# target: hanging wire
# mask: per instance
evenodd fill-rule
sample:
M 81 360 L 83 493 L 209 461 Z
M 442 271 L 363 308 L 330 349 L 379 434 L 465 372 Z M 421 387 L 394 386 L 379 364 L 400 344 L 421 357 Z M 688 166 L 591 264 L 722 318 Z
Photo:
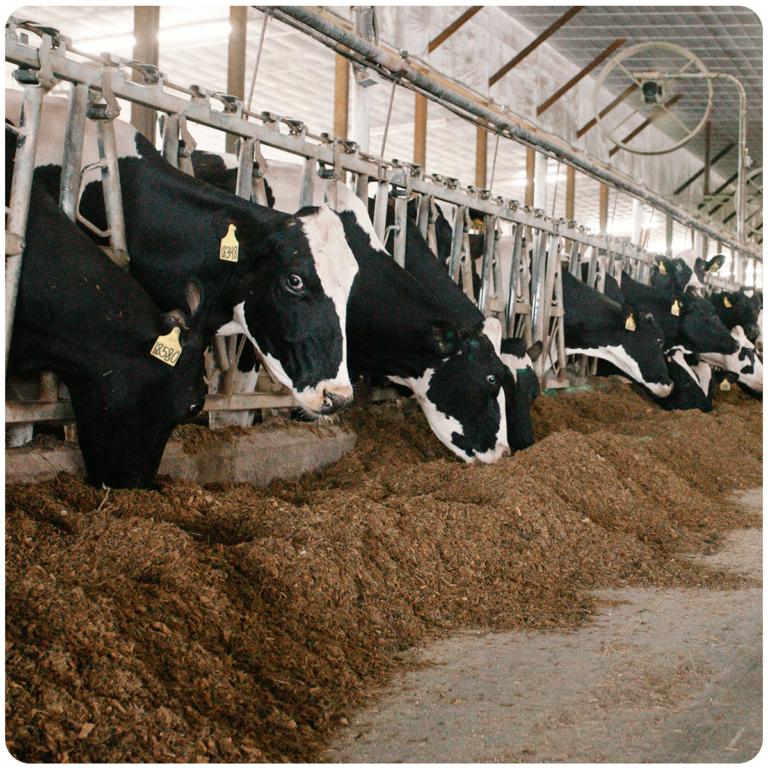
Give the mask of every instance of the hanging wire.
M 396 81 L 393 81 L 386 121 L 384 129 L 382 144 L 380 155 L 383 159 L 387 138 L 392 111 L 395 92 L 397 85 Z
M 553 194 L 552 215 L 553 219 L 555 215 L 555 209 L 557 197 L 558 188 L 559 180 L 559 173 L 561 162 L 559 159 L 556 170 L 555 181 L 555 186 Z
M 618 198 L 618 190 L 616 190 L 616 194 L 614 200 L 614 204 L 612 213 L 611 217 L 610 228 L 611 232 L 613 230 L 613 226 Z
M 492 172 L 489 186 L 488 188 L 490 192 L 492 190 L 495 174 L 496 163 L 500 136 L 500 132 L 497 132 L 492 167 Z
M 248 101 L 246 107 L 246 111 L 250 111 L 260 59 L 263 48 L 267 23 L 271 14 L 265 11 L 264 15 L 259 44 L 252 78 L 250 86 Z

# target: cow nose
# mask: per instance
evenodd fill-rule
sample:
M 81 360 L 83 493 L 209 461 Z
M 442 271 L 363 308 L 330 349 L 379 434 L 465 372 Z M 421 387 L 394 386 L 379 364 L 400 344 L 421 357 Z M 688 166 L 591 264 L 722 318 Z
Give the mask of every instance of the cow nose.
M 352 402 L 352 397 L 348 397 L 324 390 L 323 395 L 323 400 L 321 408 L 321 413 L 325 415 L 329 415 L 337 412 L 348 406 Z
M 510 447 L 506 446 L 503 450 L 501 454 L 502 457 L 508 457 L 512 455 L 512 451 L 511 451 Z

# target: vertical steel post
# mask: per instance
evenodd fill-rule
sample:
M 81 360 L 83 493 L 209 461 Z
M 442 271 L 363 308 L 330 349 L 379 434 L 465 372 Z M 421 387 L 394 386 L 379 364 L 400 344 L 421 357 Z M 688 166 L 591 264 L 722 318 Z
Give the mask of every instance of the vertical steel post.
M 179 167 L 179 123 L 180 117 L 177 113 L 163 116 L 163 144 L 162 153 L 164 158 L 168 163 L 177 168 Z
M 408 198 L 407 194 L 398 194 L 395 198 L 395 225 L 394 260 L 401 267 L 405 267 L 406 240 L 407 224 L 407 208 Z
M 66 130 L 65 134 L 60 185 L 59 202 L 60 208 L 68 218 L 75 222 L 79 199 L 83 146 L 85 131 L 87 103 L 89 92 L 88 86 L 84 84 L 71 83 Z
M 489 294 L 497 236 L 497 227 L 498 215 L 489 214 L 484 217 L 485 225 L 484 244 L 481 273 L 481 282 L 480 291 L 478 299 L 478 306 L 481 312 L 485 314 Z
M 112 120 L 96 119 L 98 149 L 101 162 L 102 185 L 107 219 L 112 250 L 112 260 L 121 267 L 127 268 L 129 260 L 118 166 L 114 126 Z
M 6 239 L 6 277 L 5 292 L 6 338 L 5 360 L 7 368 L 21 270 L 29 207 L 41 116 L 44 88 L 36 84 L 25 86 L 18 134 L 17 147 L 10 193 L 10 204 L 8 212 L 8 225 Z
M 374 229 L 380 241 L 384 242 L 386 227 L 386 219 L 388 200 L 388 183 L 385 179 L 377 181 L 377 189 L 375 199 L 373 222 Z
M 506 319 L 506 334 L 509 338 L 514 335 L 514 331 L 517 297 L 517 282 L 518 280 L 522 255 L 523 224 L 517 223 L 514 230 L 512 249 L 512 255 L 509 280 L 509 288 L 505 315 Z
M 449 273 L 454 282 L 458 282 L 462 256 L 465 212 L 465 206 L 457 206 L 455 209 L 452 236 L 449 269 Z
M 247 200 L 251 200 L 253 193 L 254 159 L 254 149 L 257 139 L 246 139 L 242 138 L 240 143 L 238 172 L 236 182 L 236 194 L 241 197 Z

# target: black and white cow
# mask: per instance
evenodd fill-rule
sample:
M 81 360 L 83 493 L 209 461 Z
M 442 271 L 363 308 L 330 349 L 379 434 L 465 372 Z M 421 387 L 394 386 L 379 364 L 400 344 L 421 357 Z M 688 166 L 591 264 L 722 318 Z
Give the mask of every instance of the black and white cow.
M 380 374 L 412 390 L 438 438 L 464 461 L 490 463 L 509 453 L 506 392 L 515 390 L 511 375 L 499 358 L 502 325 L 496 320 L 479 317 L 459 317 L 447 306 L 442 293 L 432 293 L 430 282 L 422 282 L 396 265 L 376 235 L 364 204 L 343 185 L 337 185 L 334 205 L 344 224 L 345 232 L 360 269 L 350 296 L 347 327 L 351 368 L 367 374 Z
M 724 370 L 733 374 L 740 385 L 753 393 L 761 395 L 763 388 L 763 369 L 762 362 L 756 351 L 755 346 L 747 337 L 741 326 L 736 326 L 731 333 L 737 345 L 736 351 L 731 354 L 724 354 L 706 353 L 699 356 L 704 363 Z
M 740 326 L 744 335 L 753 342 L 757 341 L 760 331 L 760 313 L 762 309 L 761 297 L 755 290 L 748 290 L 734 291 L 715 291 L 710 295 L 709 300 L 725 326 L 731 331 Z
M 654 397 L 656 403 L 666 410 L 699 410 L 706 413 L 714 410 L 709 392 L 709 375 L 702 377 L 702 366 L 697 356 L 680 347 L 673 347 L 665 351 L 665 358 L 668 371 L 674 385 L 672 392 L 667 396 L 662 398 Z
M 664 335 L 650 313 L 641 311 L 628 302 L 620 303 L 581 282 L 567 271 L 563 271 L 562 277 L 565 339 L 566 354 L 583 354 L 607 361 L 658 397 L 666 397 L 672 390 L 672 382 L 668 374 L 663 354 Z
M 331 414 L 351 401 L 352 389 L 346 365 L 346 304 L 357 267 L 336 214 L 326 207 L 308 208 L 292 216 L 253 204 L 173 168 L 130 124 L 114 121 L 131 272 L 162 309 L 170 309 L 183 301 L 183 285 L 192 277 L 200 281 L 204 291 L 204 305 L 200 310 L 206 334 L 244 332 L 253 341 L 276 377 L 292 390 L 298 402 L 311 414 Z M 40 175 L 54 195 L 58 192 L 68 100 L 45 98 L 36 164 Z M 79 212 L 102 230 L 106 227 L 100 180 L 83 184 Z M 95 126 L 87 121 L 84 166 L 96 160 Z M 7 116 L 15 123 L 19 120 L 21 93 L 9 90 L 6 97 Z
M 203 296 L 198 282 L 190 281 L 185 287 L 184 311 L 161 312 L 136 280 L 119 268 L 61 212 L 41 185 L 33 183 L 8 368 L 20 376 L 51 370 L 59 375 L 68 389 L 75 415 L 79 445 L 84 459 L 88 481 L 96 486 L 146 488 L 153 483 L 169 436 L 176 426 L 203 409 L 205 393 L 203 357 L 205 346 L 200 307 Z M 16 142 L 16 132 L 6 126 L 6 196 L 9 192 Z
M 348 305 L 347 327 L 350 369 L 361 374 L 383 376 L 413 392 L 437 437 L 451 450 L 466 461 L 493 462 L 508 452 L 506 395 L 512 379 L 498 357 L 502 329 L 496 320 L 486 321 L 478 311 L 457 317 L 428 279 L 419 281 L 396 265 L 376 235 L 364 204 L 342 184 L 315 184 L 316 203 L 324 199 L 340 214 L 348 241 L 359 266 Z M 279 208 L 289 211 L 298 207 L 303 169 L 299 164 L 270 161 L 264 179 L 268 197 Z M 192 160 L 197 174 L 231 188 L 237 178 L 234 157 L 195 153 Z
M 405 261 L 405 270 L 439 297 L 444 307 L 452 313 L 459 321 L 470 324 L 483 322 L 483 314 L 452 279 L 432 253 L 414 221 L 407 217 Z M 512 376 L 506 377 L 504 387 L 508 438 L 511 451 L 522 450 L 533 445 L 530 407 L 539 390 L 530 379 L 531 373 L 535 378 L 531 358 L 523 344 L 511 341 L 506 344 L 507 352 L 502 352 L 502 359 Z M 524 386 L 522 391 L 517 387 L 518 374 L 522 375 Z M 388 222 L 393 223 L 391 207 L 388 211 Z M 538 356 L 540 349 L 535 353 L 532 348 L 531 353 Z

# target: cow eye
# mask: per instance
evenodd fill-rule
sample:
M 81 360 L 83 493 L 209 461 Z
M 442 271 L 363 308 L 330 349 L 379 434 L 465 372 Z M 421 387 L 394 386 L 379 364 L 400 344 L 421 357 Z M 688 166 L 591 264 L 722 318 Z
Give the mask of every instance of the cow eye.
M 287 276 L 286 282 L 288 287 L 291 291 L 296 293 L 301 292 L 304 287 L 304 280 L 297 274 L 293 273 Z
M 189 416 L 194 416 L 198 414 L 202 409 L 201 404 L 197 403 L 193 403 L 189 408 Z
M 489 374 L 486 379 L 489 384 L 494 385 L 497 381 L 497 377 L 493 374 Z

